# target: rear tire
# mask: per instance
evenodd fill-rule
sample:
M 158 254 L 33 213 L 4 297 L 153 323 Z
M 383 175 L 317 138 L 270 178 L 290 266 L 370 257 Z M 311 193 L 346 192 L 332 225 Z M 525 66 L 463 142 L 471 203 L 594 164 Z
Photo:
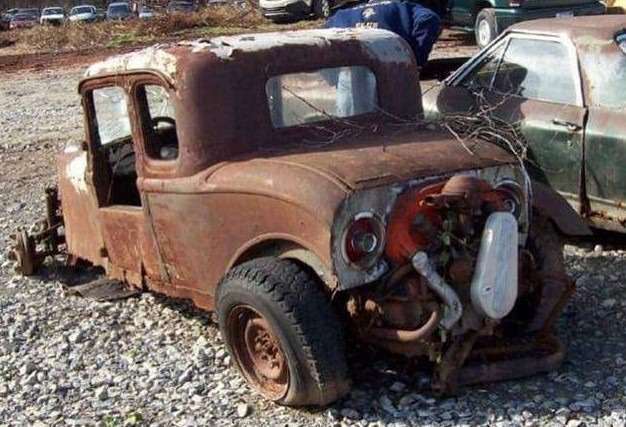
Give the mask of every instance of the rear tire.
M 245 263 L 233 269 L 221 282 L 216 295 L 216 304 L 221 334 L 237 367 L 250 385 L 267 398 L 281 404 L 292 406 L 313 405 L 326 405 L 349 393 L 350 383 L 345 357 L 345 345 L 341 324 L 324 293 L 308 273 L 293 261 L 270 258 L 259 258 Z
M 331 12 L 331 0 L 313 0 L 313 14 L 315 18 L 320 19 L 329 19 Z
M 482 49 L 497 37 L 498 33 L 497 20 L 493 11 L 491 8 L 484 8 L 478 14 L 475 23 L 475 37 L 478 47 Z

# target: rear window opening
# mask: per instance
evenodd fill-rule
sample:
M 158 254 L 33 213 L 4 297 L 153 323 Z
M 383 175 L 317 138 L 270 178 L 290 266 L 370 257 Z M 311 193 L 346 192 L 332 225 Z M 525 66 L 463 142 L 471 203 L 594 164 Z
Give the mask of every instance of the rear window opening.
M 371 70 L 363 66 L 327 68 L 313 72 L 289 74 L 271 77 L 266 84 L 266 91 L 272 124 L 276 128 L 280 128 L 306 124 L 337 118 L 349 117 L 377 111 L 378 107 L 377 86 L 376 77 Z

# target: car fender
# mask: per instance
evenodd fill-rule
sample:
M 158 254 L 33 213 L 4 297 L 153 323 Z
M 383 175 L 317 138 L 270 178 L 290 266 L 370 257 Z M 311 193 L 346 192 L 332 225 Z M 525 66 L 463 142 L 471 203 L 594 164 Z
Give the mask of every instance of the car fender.
M 579 215 L 563 197 L 552 188 L 543 184 L 533 181 L 532 186 L 533 199 L 532 204 L 533 209 L 540 214 L 550 219 L 561 233 L 570 236 L 588 236 L 593 234 L 590 229 Z

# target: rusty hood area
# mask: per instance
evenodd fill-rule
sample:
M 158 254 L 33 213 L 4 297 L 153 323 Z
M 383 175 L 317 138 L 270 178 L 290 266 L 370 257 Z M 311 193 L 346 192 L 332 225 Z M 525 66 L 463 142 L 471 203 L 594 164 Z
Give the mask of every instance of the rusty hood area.
M 512 163 L 516 161 L 514 157 L 496 145 L 480 141 L 462 142 L 443 132 L 429 131 L 407 132 L 390 129 L 383 132 L 333 144 L 324 148 L 301 145 L 277 147 L 269 153 L 265 152 L 258 153 L 249 161 L 256 168 L 259 163 L 268 163 L 268 169 L 274 169 L 278 167 L 305 169 L 315 172 L 330 181 L 336 181 L 351 190 L 356 190 L 415 179 Z M 224 168 L 241 168 L 243 163 L 237 162 Z

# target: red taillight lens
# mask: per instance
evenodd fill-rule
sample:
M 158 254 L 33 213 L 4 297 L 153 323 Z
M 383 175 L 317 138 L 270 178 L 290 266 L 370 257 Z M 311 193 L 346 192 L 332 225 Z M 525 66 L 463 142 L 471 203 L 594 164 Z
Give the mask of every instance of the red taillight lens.
M 375 216 L 371 214 L 362 214 L 355 217 L 353 221 L 346 230 L 343 241 L 343 253 L 345 260 L 350 264 L 362 268 L 367 268 L 374 264 L 380 254 L 383 247 L 384 233 L 384 228 L 381 221 Z

